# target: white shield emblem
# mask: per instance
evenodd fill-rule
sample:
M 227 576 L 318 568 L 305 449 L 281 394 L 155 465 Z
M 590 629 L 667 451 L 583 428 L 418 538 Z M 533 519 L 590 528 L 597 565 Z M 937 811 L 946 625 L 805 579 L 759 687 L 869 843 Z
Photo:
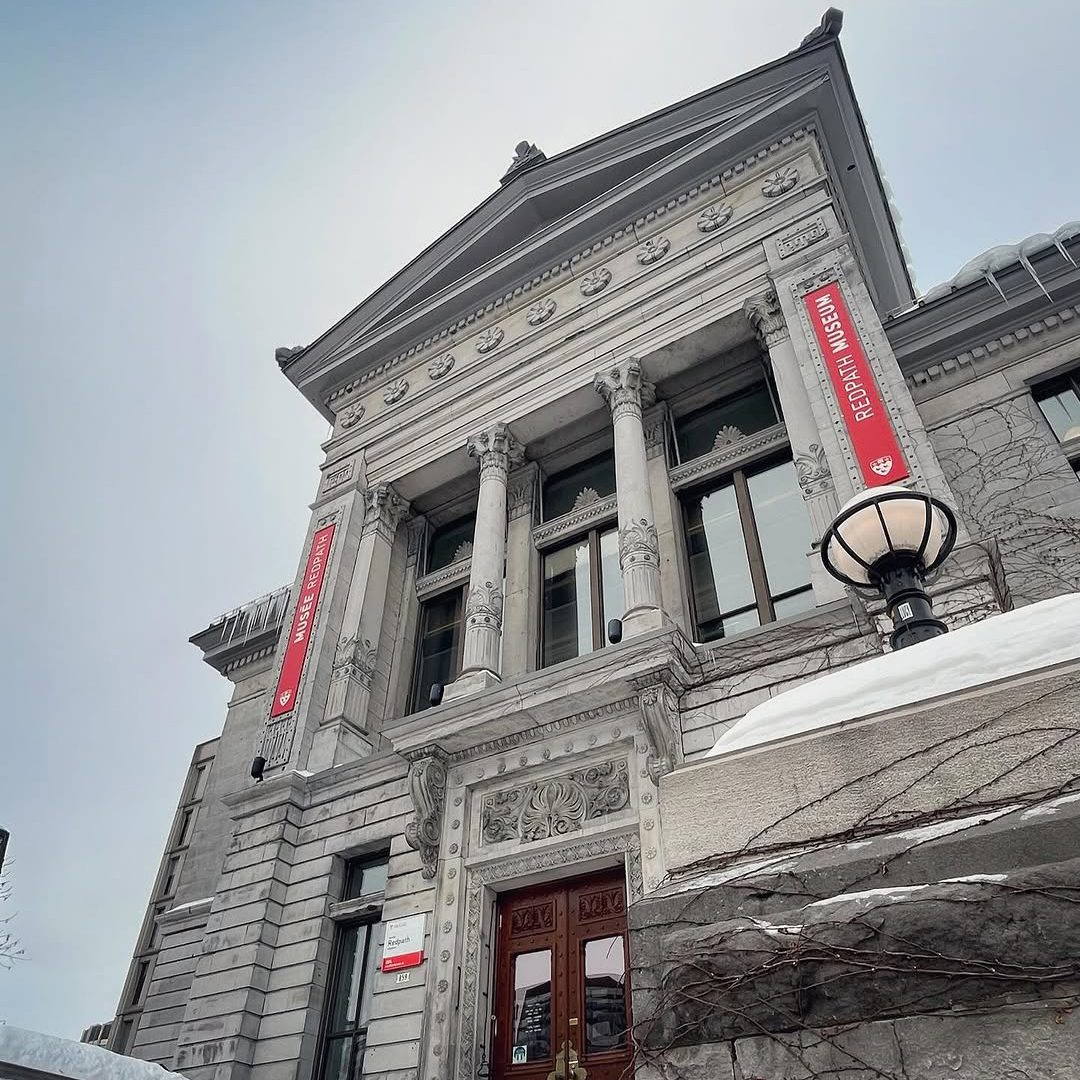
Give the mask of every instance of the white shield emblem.
M 285 690 L 279 697 L 278 701 L 280 706 L 284 707 L 288 704 L 292 696 L 291 690 Z
M 877 458 L 870 462 L 870 468 L 877 474 L 881 476 L 887 476 L 893 467 L 893 458 L 889 455 L 885 455 Z

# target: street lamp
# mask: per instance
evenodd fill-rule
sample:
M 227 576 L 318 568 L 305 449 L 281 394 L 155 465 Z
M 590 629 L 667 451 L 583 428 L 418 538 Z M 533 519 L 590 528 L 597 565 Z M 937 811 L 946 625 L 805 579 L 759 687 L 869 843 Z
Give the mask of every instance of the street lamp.
M 847 502 L 822 537 L 821 556 L 825 568 L 831 575 L 865 595 L 882 596 L 894 627 L 889 641 L 894 650 L 943 634 L 948 628 L 935 616 L 923 584 L 943 563 L 954 547 L 957 533 L 956 516 L 941 500 L 895 484 L 867 489 Z

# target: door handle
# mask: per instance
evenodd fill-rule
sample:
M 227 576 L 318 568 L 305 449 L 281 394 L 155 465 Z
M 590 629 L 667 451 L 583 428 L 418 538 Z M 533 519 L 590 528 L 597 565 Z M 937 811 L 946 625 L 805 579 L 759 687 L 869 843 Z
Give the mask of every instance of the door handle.
M 555 1056 L 555 1069 L 548 1074 L 547 1080 L 587 1080 L 587 1071 L 578 1064 L 579 1060 L 575 1047 L 568 1040 L 563 1042 L 563 1049 Z

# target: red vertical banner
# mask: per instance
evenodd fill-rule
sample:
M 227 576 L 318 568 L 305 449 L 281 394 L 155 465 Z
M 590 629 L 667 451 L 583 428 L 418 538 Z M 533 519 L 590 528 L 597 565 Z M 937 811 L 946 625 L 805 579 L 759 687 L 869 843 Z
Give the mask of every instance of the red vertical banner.
M 287 714 L 295 705 L 304 665 L 310 645 L 312 629 L 322 589 L 335 526 L 331 523 L 314 534 L 296 605 L 279 677 L 270 712 L 271 719 Z
M 870 487 L 898 482 L 909 475 L 905 459 L 838 282 L 833 282 L 806 295 L 804 301 L 830 381 L 866 485 Z

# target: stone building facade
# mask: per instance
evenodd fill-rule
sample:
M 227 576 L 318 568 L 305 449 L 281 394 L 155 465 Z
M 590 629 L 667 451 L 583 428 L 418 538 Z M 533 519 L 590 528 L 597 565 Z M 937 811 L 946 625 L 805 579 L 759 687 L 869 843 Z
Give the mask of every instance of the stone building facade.
M 1080 326 L 1080 238 L 1067 229 L 919 300 L 838 45 L 839 14 L 832 11 L 798 49 L 779 60 L 553 158 L 524 142 L 496 192 L 312 345 L 277 353 L 284 374 L 333 425 L 294 584 L 226 615 L 191 639 L 235 687 L 220 737 L 197 749 L 111 1036 L 111 1047 L 203 1080 L 378 1076 L 388 1080 L 620 1076 L 628 1065 L 705 1076 L 796 1076 L 775 1064 L 735 1073 L 740 1028 L 700 1029 L 696 1043 L 640 1029 L 680 958 L 663 951 L 689 889 L 720 922 L 735 910 L 723 884 L 698 880 L 707 857 L 685 813 L 691 779 L 718 819 L 735 820 L 760 797 L 750 770 L 717 790 L 705 753 L 752 706 L 826 673 L 883 653 L 886 621 L 879 607 L 848 594 L 822 570 L 815 545 L 841 505 L 869 482 L 844 411 L 868 383 L 899 448 L 887 467 L 959 511 L 959 545 L 933 589 L 938 612 L 952 627 L 1077 588 Z M 844 310 L 865 359 L 859 382 L 833 383 L 810 301 L 825 294 Z M 384 941 L 421 923 L 423 962 L 386 972 Z M 897 821 L 846 824 L 880 838 Z M 716 857 L 754 854 L 754 836 L 746 837 Z

